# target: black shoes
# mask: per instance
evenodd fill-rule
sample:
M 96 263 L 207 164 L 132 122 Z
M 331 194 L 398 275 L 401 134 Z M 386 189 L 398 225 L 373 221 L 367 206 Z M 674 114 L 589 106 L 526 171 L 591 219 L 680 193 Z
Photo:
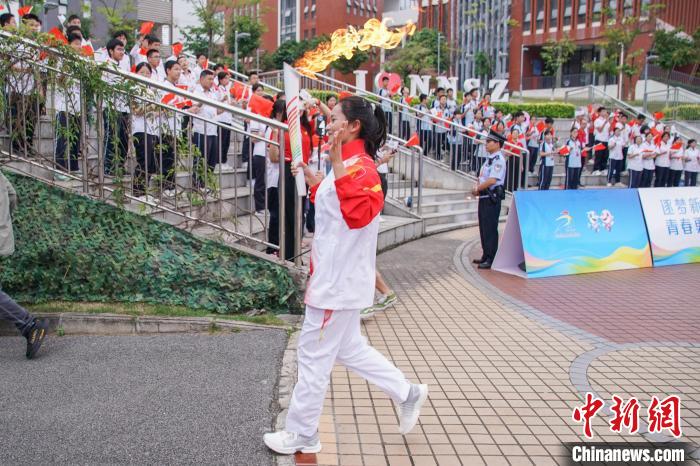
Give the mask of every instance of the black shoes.
M 482 263 L 486 261 L 486 259 L 482 257 L 481 259 L 473 259 L 472 262 L 473 264 L 477 264 L 477 265 Z
M 491 269 L 492 264 L 491 261 L 484 261 L 478 265 L 478 269 Z
M 24 335 L 27 340 L 27 346 L 26 355 L 27 359 L 33 359 L 39 350 L 47 333 L 47 326 L 46 322 L 35 319 L 33 325 L 29 331 Z

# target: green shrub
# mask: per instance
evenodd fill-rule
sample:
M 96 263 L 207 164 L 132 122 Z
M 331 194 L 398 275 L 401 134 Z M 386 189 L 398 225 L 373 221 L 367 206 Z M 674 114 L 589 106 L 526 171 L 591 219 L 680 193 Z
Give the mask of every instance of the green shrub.
M 675 119 L 680 120 L 689 120 L 691 121 L 700 120 L 700 104 L 682 104 L 684 105 L 679 105 L 672 108 L 668 107 L 663 108 L 662 112 L 665 114 L 666 118 L 674 117 L 674 109 L 675 111 Z
M 557 118 L 574 118 L 575 114 L 575 106 L 571 104 L 561 103 L 544 103 L 494 103 L 494 108 L 502 110 L 506 114 L 512 113 L 518 110 L 524 111 L 528 113 L 532 116 L 542 118 L 546 117 Z
M 15 255 L 0 260 L 0 279 L 3 289 L 19 301 L 33 303 L 52 300 L 105 302 L 112 301 L 178 305 L 225 314 L 263 308 L 270 311 L 299 310 L 298 289 L 286 268 L 250 256 L 213 241 L 203 240 L 169 225 L 106 204 L 50 187 L 30 178 L 8 174 L 18 193 L 20 202 L 14 218 L 16 249 Z

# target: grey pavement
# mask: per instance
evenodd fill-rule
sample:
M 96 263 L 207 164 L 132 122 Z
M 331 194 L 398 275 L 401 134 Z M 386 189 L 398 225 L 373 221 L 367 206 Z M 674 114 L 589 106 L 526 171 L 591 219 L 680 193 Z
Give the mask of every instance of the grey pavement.
M 236 333 L 139 336 L 101 336 L 49 337 L 37 360 L 24 359 L 24 338 L 0 337 L 0 464 L 195 464 L 272 465 L 274 460 L 262 443 L 262 434 L 271 430 L 277 412 L 275 387 L 287 338 L 285 331 L 270 329 Z

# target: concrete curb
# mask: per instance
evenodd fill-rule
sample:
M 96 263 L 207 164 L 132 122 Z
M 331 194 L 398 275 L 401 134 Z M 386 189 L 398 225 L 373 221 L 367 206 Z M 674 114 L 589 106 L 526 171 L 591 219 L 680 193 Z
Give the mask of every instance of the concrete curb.
M 283 430 L 293 389 L 297 379 L 297 350 L 298 338 L 300 334 L 300 330 L 298 327 L 295 332 L 290 335 L 283 357 L 282 366 L 280 370 L 280 377 L 277 389 L 278 398 L 277 402 L 280 410 L 275 423 L 275 431 Z M 296 461 L 294 455 L 274 455 L 277 466 L 296 466 Z
M 172 317 L 150 316 L 134 316 L 115 314 L 52 313 L 35 313 L 34 316 L 46 320 L 49 326 L 49 333 L 56 333 L 60 328 L 64 335 L 145 335 L 149 334 L 198 333 L 222 330 L 227 331 L 273 329 L 286 330 L 290 327 L 282 326 L 263 325 L 240 321 L 218 319 L 214 317 Z M 4 321 L 0 323 L 0 336 L 16 336 L 17 332 L 14 326 Z

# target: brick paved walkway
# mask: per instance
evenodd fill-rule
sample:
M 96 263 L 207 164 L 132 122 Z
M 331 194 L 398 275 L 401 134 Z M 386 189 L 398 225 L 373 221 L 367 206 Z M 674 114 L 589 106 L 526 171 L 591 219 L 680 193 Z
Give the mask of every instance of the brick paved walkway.
M 383 274 L 399 295 L 398 305 L 363 324 L 370 343 L 396 363 L 412 381 L 430 384 L 430 397 L 417 428 L 405 438 L 397 434 L 397 419 L 394 407 L 384 394 L 341 366 L 335 368 L 319 432 L 325 448 L 319 455 L 298 456 L 296 464 L 345 465 L 385 465 L 566 464 L 569 458 L 562 442 L 583 441 L 582 428 L 571 420 L 572 409 L 581 403 L 582 393 L 592 390 L 609 403 L 613 393 L 638 397 L 645 408 L 650 396 L 682 395 L 684 440 L 696 445 L 700 444 L 700 347 L 697 343 L 698 316 L 667 308 L 645 309 L 644 314 L 661 322 L 664 314 L 676 320 L 676 332 L 670 332 L 671 326 L 663 326 L 657 347 L 641 345 L 647 334 L 640 330 L 628 339 L 622 330 L 599 332 L 575 319 L 534 307 L 493 287 L 468 264 L 473 240 L 478 237 L 478 230 L 461 230 L 416 241 L 380 255 L 378 263 Z M 648 436 L 612 434 L 605 424 L 605 417 L 594 422 L 594 441 L 632 442 L 650 440 Z M 606 323 L 618 311 L 598 301 L 594 317 Z M 620 277 L 632 298 L 635 289 L 649 285 Z M 571 306 L 572 301 L 557 297 L 562 307 Z M 691 274 L 699 269 L 678 270 L 680 275 Z M 673 346 L 675 341 L 685 341 L 685 346 Z M 627 310 L 624 318 L 631 320 L 631 310 Z

